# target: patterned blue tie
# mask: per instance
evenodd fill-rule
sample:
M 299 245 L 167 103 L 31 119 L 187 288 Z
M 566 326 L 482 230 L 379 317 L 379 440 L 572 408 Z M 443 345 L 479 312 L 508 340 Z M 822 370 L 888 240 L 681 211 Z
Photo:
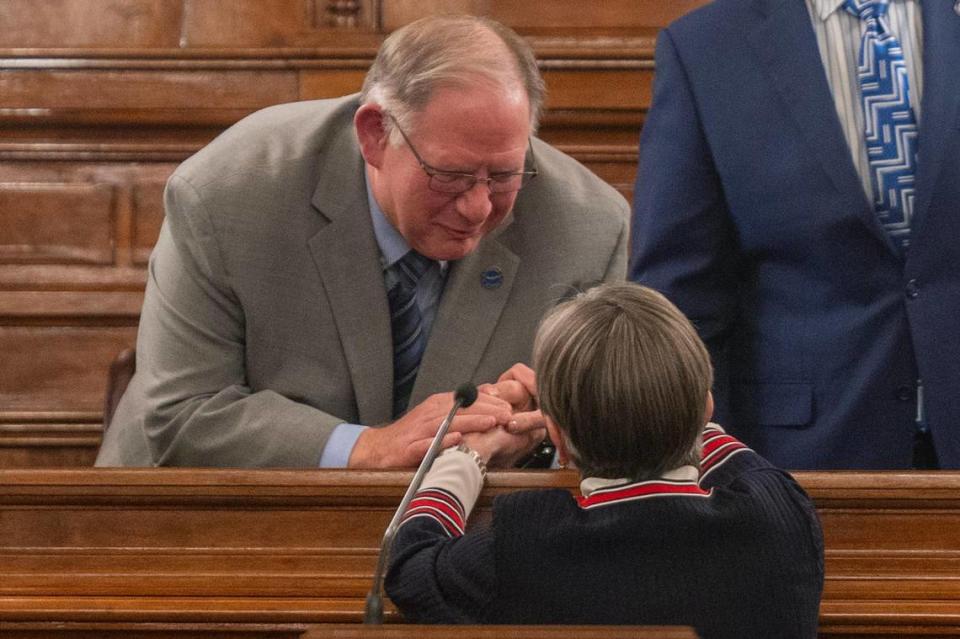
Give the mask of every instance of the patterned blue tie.
M 865 123 L 865 138 L 873 186 L 873 201 L 878 218 L 895 244 L 901 251 L 905 251 L 909 244 L 914 198 L 914 174 L 917 161 L 918 129 L 915 117 L 909 101 L 909 84 L 901 45 L 889 30 L 886 18 L 889 0 L 845 0 L 845 10 L 860 18 L 865 26 L 859 59 L 858 69 Z
M 392 266 L 399 281 L 388 291 L 394 352 L 394 394 L 393 411 L 394 417 L 400 416 L 406 408 L 417 374 L 426 341 L 422 328 L 422 318 L 416 302 L 417 283 L 435 261 L 411 250 Z

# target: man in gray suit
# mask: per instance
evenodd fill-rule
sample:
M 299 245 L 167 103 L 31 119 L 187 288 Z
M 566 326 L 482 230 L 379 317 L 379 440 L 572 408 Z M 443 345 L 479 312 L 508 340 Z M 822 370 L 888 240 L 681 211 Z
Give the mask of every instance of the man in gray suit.
M 263 467 L 411 467 L 420 461 L 439 422 L 452 406 L 451 388 L 468 379 L 483 384 L 478 402 L 457 416 L 444 445 L 468 444 L 478 437 L 496 438 L 498 452 L 487 462 L 511 465 L 542 437 L 542 419 L 536 410 L 529 360 L 534 331 L 543 312 L 572 289 L 625 276 L 628 205 L 618 193 L 572 159 L 534 138 L 544 90 L 531 50 L 515 33 L 494 22 L 468 16 L 423 19 L 394 33 L 384 43 L 358 96 L 274 106 L 247 117 L 177 168 L 165 192 L 166 219 L 152 257 L 137 344 L 137 371 L 107 432 L 96 464 Z M 417 318 L 410 338 L 426 345 L 401 373 L 405 309 L 398 311 L 394 294 L 403 282 L 411 286 Z M 409 256 L 422 264 L 411 285 Z

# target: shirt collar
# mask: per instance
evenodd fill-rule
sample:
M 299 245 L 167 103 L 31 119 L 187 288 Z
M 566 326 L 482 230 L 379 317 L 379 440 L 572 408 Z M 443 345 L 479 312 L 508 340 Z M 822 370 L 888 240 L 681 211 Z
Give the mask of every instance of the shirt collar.
M 813 9 L 813 13 L 822 21 L 827 20 L 830 15 L 842 7 L 845 0 L 808 0 Z
M 375 236 L 380 252 L 382 269 L 385 271 L 391 267 L 412 249 L 400 233 L 388 219 L 373 195 L 369 182 L 364 171 L 364 180 L 367 194 L 368 204 Z M 445 273 L 448 261 L 439 259 L 441 273 Z
M 410 251 L 410 246 L 399 232 L 387 218 L 374 197 L 368 178 L 365 181 L 368 204 L 376 240 L 380 250 L 382 267 L 385 270 L 389 268 Z
M 818 17 L 822 21 L 826 21 L 830 15 L 841 8 L 845 4 L 845 0 L 807 0 L 812 9 L 812 13 Z M 892 4 L 898 0 L 890 0 Z
M 621 486 L 636 483 L 631 480 L 623 478 L 617 479 L 612 479 L 592 477 L 587 477 L 582 480 L 580 484 L 581 495 L 586 498 L 596 491 L 615 486 Z M 699 478 L 699 469 L 691 465 L 685 465 L 669 471 L 661 475 L 659 479 L 674 482 L 697 482 Z

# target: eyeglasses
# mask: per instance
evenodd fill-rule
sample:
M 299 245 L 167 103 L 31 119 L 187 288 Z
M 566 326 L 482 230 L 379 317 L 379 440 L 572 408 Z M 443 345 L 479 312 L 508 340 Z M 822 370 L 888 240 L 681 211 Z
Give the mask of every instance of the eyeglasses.
M 429 177 L 428 187 L 432 190 L 438 192 L 452 195 L 465 193 L 474 187 L 477 182 L 485 183 L 491 193 L 506 193 L 517 192 L 539 174 L 535 166 L 528 170 L 516 172 L 507 172 L 491 173 L 486 178 L 470 173 L 437 169 L 426 163 L 415 148 L 392 114 L 387 113 L 416 159 L 420 167 Z M 529 146 L 532 164 L 534 162 L 532 144 Z

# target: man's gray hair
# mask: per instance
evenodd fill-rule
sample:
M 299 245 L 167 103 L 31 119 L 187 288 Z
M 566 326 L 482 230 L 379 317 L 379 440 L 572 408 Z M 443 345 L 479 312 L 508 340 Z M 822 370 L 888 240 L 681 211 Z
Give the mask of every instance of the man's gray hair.
M 709 354 L 688 319 L 660 293 L 634 283 L 603 284 L 555 307 L 543 319 L 534 343 L 534 365 L 537 375 L 540 407 L 557 425 L 570 446 L 571 456 L 583 475 L 616 479 L 647 480 L 684 464 L 698 465 L 707 394 L 711 387 L 713 374 Z
M 529 101 L 531 134 L 537 130 L 545 93 L 545 85 L 531 48 L 520 36 L 506 26 L 487 18 L 465 15 L 449 15 L 423 18 L 401 28 L 386 38 L 365 78 L 361 94 L 361 103 L 377 103 L 394 116 L 405 131 L 415 128 L 415 115 L 425 109 L 434 91 L 441 86 L 466 87 L 474 85 L 478 79 L 505 90 L 524 89 Z M 400 139 L 386 118 L 383 125 L 390 131 L 392 144 L 400 144 Z

